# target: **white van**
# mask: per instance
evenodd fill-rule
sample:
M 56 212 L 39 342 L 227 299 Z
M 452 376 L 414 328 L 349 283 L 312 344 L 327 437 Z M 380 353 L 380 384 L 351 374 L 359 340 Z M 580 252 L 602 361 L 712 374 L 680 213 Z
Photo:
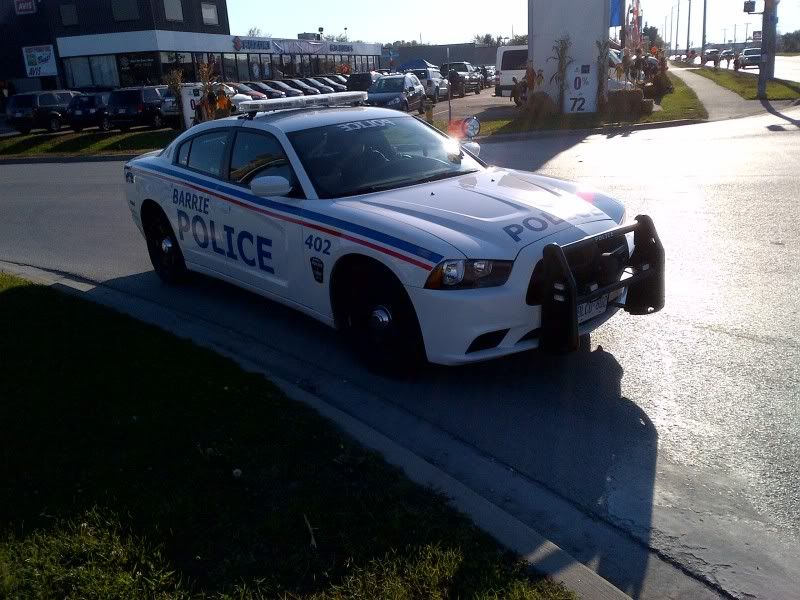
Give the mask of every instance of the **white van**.
M 495 90 L 495 96 L 503 96 L 510 97 L 513 86 L 512 78 L 516 77 L 517 81 L 521 81 L 525 76 L 528 57 L 528 46 L 500 46 L 497 48 L 496 61 Z

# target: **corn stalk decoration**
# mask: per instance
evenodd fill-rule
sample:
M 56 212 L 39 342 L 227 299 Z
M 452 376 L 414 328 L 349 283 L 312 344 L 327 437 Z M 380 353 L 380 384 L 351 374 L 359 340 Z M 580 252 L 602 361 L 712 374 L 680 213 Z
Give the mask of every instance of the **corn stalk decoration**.
M 609 64 L 609 52 L 610 44 L 608 39 L 595 41 L 598 51 L 598 75 L 597 98 L 597 107 L 599 112 L 603 112 L 606 106 L 607 72 Z
M 566 93 L 566 74 L 569 66 L 574 61 L 568 54 L 572 44 L 569 34 L 565 34 L 560 38 L 556 39 L 552 48 L 554 54 L 546 60 L 548 61 L 553 60 L 557 62 L 557 69 L 550 79 L 550 83 L 555 82 L 558 86 L 558 110 L 563 113 L 564 98 Z
M 201 108 L 202 116 L 204 121 L 213 119 L 215 114 L 215 107 L 210 106 L 208 102 L 209 93 L 212 88 L 211 84 L 214 72 L 213 64 L 208 63 L 198 63 L 198 76 L 201 87 Z

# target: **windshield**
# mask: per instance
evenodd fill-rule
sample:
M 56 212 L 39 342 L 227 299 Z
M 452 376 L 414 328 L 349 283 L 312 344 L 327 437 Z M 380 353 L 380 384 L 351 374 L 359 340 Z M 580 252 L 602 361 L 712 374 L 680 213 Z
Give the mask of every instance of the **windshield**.
M 750 56 L 755 55 L 759 55 L 761 51 L 760 49 L 745 49 L 744 51 L 744 55 Z
M 33 105 L 33 95 L 17 95 L 19 96 L 14 96 L 10 99 L 9 104 L 9 109 L 24 108 L 31 108 Z
M 397 92 L 401 92 L 403 90 L 404 78 L 400 77 L 385 77 L 378 80 L 367 90 L 374 93 Z
M 444 65 L 443 70 L 447 70 L 450 69 L 459 72 L 467 72 L 468 70 L 467 64 L 462 62 L 460 63 L 452 63 L 448 65 Z
M 482 169 L 482 165 L 461 150 L 458 143 L 440 134 L 430 127 L 411 117 L 398 117 L 382 119 L 361 120 L 299 131 L 288 136 L 320 198 L 335 198 L 403 187 L 417 183 L 461 175 Z
M 109 100 L 109 104 L 114 105 L 126 105 L 139 103 L 141 99 L 141 92 L 138 90 L 119 90 L 111 93 Z

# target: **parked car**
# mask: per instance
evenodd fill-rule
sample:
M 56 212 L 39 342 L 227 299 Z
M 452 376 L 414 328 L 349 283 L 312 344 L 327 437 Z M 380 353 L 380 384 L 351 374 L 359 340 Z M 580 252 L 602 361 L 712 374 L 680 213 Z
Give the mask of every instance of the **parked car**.
M 350 76 L 347 82 L 347 91 L 367 91 L 382 75 L 374 70 L 369 72 L 359 73 L 355 73 Z
M 287 98 L 291 98 L 295 96 L 302 96 L 303 94 L 302 90 L 299 90 L 283 82 L 276 79 L 268 79 L 262 82 L 272 88 L 284 93 Z
M 745 68 L 749 66 L 759 66 L 761 62 L 761 48 L 745 48 L 740 57 L 740 64 L 741 68 Z
M 260 91 L 256 90 L 249 86 L 243 83 L 230 83 L 230 86 L 234 88 L 238 93 L 248 96 L 253 100 L 262 100 L 267 99 L 267 95 Z
M 331 74 L 330 75 L 326 75 L 324 76 L 332 80 L 346 86 L 348 81 L 348 76 L 345 76 L 341 74 Z
M 706 49 L 704 54 L 701 60 L 701 64 L 705 65 L 705 64 L 709 62 L 715 63 L 721 58 L 719 49 Z
M 422 69 L 413 69 L 406 72 L 413 73 L 420 81 L 425 89 L 425 95 L 435 103 L 440 99 L 447 99 L 450 89 L 450 85 L 448 80 L 444 78 L 439 70 L 434 68 L 426 68 Z
M 323 94 L 332 93 L 336 90 L 332 87 L 322 83 L 316 79 L 309 77 L 304 78 L 300 78 L 300 80 L 308 85 L 317 89 Z
M 78 92 L 63 90 L 36 92 L 17 94 L 10 98 L 6 109 L 7 119 L 7 124 L 21 133 L 28 134 L 33 129 L 44 128 L 51 132 L 57 132 L 67 120 L 66 111 L 73 97 L 78 96 Z
M 123 88 L 111 92 L 108 103 L 108 114 L 112 127 L 125 131 L 134 126 L 147 125 L 157 128 L 163 127 L 165 119 L 162 110 L 163 98 L 155 86 Z
M 168 89 L 165 91 L 160 91 L 162 98 L 161 114 L 165 122 L 167 122 L 176 128 L 179 124 L 180 118 L 180 113 L 178 101 L 171 91 Z
M 107 107 L 108 102 L 111 92 L 103 92 L 99 93 L 78 95 L 73 97 L 67 109 L 67 114 L 68 124 L 73 131 L 79 132 L 86 128 L 93 127 L 97 127 L 104 131 L 111 129 L 111 123 L 108 116 Z
M 251 96 L 239 92 L 228 84 L 220 82 L 216 82 L 211 85 L 215 94 L 225 93 L 231 102 L 231 113 L 239 113 L 239 105 L 243 102 L 252 100 Z
M 298 79 L 285 79 L 281 81 L 291 87 L 302 92 L 305 95 L 318 95 L 322 93 L 318 88 L 310 85 Z
M 498 47 L 496 57 L 495 80 L 495 96 L 501 96 L 510 97 L 514 86 L 513 79 L 515 78 L 520 82 L 525 75 L 528 53 L 528 47 L 520 45 L 518 46 L 502 46 Z
M 424 106 L 425 90 L 417 77 L 412 73 L 381 76 L 369 89 L 366 104 L 373 106 L 379 106 L 399 110 L 406 112 L 416 109 L 420 114 L 424 113 Z
M 723 60 L 733 60 L 735 56 L 735 52 L 731 49 L 727 49 L 720 52 L 720 59 Z
M 336 92 L 342 92 L 347 91 L 347 87 L 339 82 L 334 80 L 329 77 L 325 76 L 314 76 L 313 79 L 327 86 L 332 88 Z
M 480 77 L 473 66 L 467 62 L 453 62 L 443 64 L 440 70 L 441 73 L 448 78 L 451 86 L 452 94 L 463 98 L 467 92 L 472 91 L 476 94 L 480 94 L 481 88 Z
M 260 82 L 253 81 L 243 82 L 249 87 L 264 94 L 268 99 L 284 98 L 288 95 L 284 92 L 276 89 L 264 83 Z

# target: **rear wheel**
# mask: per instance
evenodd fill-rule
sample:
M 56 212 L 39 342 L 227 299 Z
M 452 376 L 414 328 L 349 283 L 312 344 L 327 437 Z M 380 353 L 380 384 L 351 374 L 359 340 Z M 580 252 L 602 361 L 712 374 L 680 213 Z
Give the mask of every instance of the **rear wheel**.
M 459 90 L 459 96 L 460 98 L 464 98 L 466 94 L 466 86 L 465 84 L 461 84 Z
M 418 108 L 418 113 L 421 115 L 425 113 L 425 101 L 426 97 L 423 94 L 423 96 L 420 100 Z
M 56 116 L 52 116 L 48 121 L 48 128 L 47 126 L 48 131 L 53 132 L 53 133 L 58 132 L 61 128 L 61 122 L 60 118 Z
M 154 269 L 161 280 L 168 284 L 176 284 L 183 280 L 187 273 L 185 261 L 172 228 L 165 214 L 158 208 L 153 206 L 143 212 L 143 226 L 149 255 Z
M 108 118 L 109 117 L 103 117 L 101 121 L 100 122 L 99 128 L 103 131 L 109 131 L 111 128 L 111 124 Z
M 157 113 L 156 113 L 153 118 L 153 122 L 152 123 L 154 128 L 159 129 L 163 127 L 163 119 L 161 115 Z
M 354 351 L 370 369 L 387 374 L 400 374 L 418 367 L 423 361 L 425 355 L 421 332 L 414 308 L 404 288 L 393 274 L 378 264 L 365 263 L 342 274 L 342 279 L 336 282 L 338 321 Z

